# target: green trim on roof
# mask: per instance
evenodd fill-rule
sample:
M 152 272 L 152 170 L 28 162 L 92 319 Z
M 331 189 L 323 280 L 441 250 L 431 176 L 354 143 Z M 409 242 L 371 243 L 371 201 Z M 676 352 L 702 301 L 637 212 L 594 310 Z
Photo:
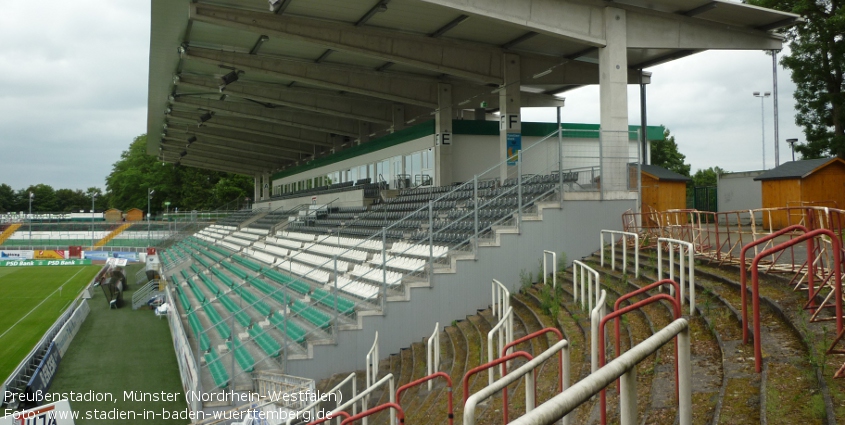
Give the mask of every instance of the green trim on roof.
M 281 171 L 272 175 L 273 180 L 279 179 L 349 159 L 434 134 L 435 126 L 435 120 L 430 120 L 395 132 L 354 147 L 312 161 L 308 163 Z M 453 120 L 452 127 L 453 134 L 499 136 L 499 121 Z M 575 138 L 598 139 L 599 124 L 563 123 L 563 138 Z M 557 123 L 546 123 L 522 122 L 522 135 L 528 137 L 544 137 L 555 131 L 557 127 Z M 664 126 L 647 126 L 648 140 L 659 141 L 664 140 Z M 629 140 L 636 140 L 636 132 L 641 126 L 629 125 Z
M 316 159 L 308 163 L 281 171 L 272 175 L 273 180 L 282 178 L 325 166 L 358 156 L 376 151 L 434 134 L 435 123 L 433 119 L 395 132 L 368 142 L 339 152 L 328 156 Z

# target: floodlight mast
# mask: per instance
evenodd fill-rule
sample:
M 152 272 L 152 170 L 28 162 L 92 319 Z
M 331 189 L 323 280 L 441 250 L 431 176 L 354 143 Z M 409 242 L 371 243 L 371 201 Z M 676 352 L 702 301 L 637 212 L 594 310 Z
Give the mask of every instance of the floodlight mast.
M 153 195 L 156 191 L 148 187 L 148 212 L 147 216 L 148 228 L 148 248 L 150 247 L 151 237 L 150 217 L 151 203 L 151 199 Z
M 771 96 L 771 92 L 766 92 L 762 93 L 755 91 L 752 95 L 761 99 L 761 121 L 762 143 L 762 169 L 764 170 L 766 169 L 765 146 L 765 126 L 764 103 L 764 99 Z

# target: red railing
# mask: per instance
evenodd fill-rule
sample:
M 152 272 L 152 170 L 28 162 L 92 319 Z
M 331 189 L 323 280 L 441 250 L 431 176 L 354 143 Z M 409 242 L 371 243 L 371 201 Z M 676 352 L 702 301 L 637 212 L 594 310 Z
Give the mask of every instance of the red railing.
M 466 404 L 467 400 L 469 397 L 469 379 L 476 374 L 498 365 L 519 357 L 523 357 L 530 361 L 533 360 L 533 356 L 525 351 L 517 351 L 476 367 L 467 372 L 463 378 L 462 382 L 463 388 L 463 404 Z M 507 401 L 508 401 L 507 388 L 503 388 L 503 424 L 507 424 L 509 420 L 508 416 Z M 536 400 L 536 379 L 535 380 L 535 386 L 533 389 L 535 398 Z M 535 378 L 536 378 L 536 370 L 534 372 Z M 526 392 L 530 390 L 527 387 Z
M 440 371 L 399 387 L 396 392 L 395 399 L 397 405 L 401 405 L 401 396 L 403 392 L 415 386 L 417 386 L 439 377 L 444 378 L 447 382 L 448 387 L 447 402 L 448 406 L 447 417 L 449 425 L 453 425 L 453 383 L 451 378 L 447 373 Z
M 674 308 L 674 318 L 677 319 L 681 317 L 681 308 L 678 299 L 666 294 L 657 294 L 619 310 L 613 311 L 600 320 L 598 333 L 599 337 L 599 369 L 605 365 L 605 336 L 604 327 L 609 320 L 619 317 L 627 313 L 641 308 L 645 306 L 662 300 L 666 300 L 671 302 Z M 601 389 L 600 396 L 601 424 L 606 425 L 607 421 L 606 414 L 606 389 Z M 678 386 L 677 341 L 676 337 L 675 342 L 676 353 L 675 358 L 676 392 L 677 396 Z M 676 295 L 680 292 L 676 290 Z
M 358 420 L 371 415 L 379 412 L 383 410 L 391 409 L 391 408 L 396 410 L 396 416 L 400 423 L 404 424 L 405 418 L 404 412 L 399 404 L 393 403 L 385 403 L 345 419 L 341 423 L 341 425 L 345 425 L 350 424 Z
M 331 413 L 327 414 L 326 417 L 318 419 L 314 421 L 308 423 L 307 425 L 317 425 L 326 422 L 339 416 L 343 416 L 346 419 L 350 418 L 350 414 L 344 411 L 338 411 L 340 412 Z
M 675 281 L 668 279 L 662 279 L 664 280 L 657 281 L 634 291 L 627 293 L 619 297 L 614 304 L 614 311 L 618 310 L 622 302 L 637 295 L 643 294 L 652 289 L 667 284 L 675 287 L 675 299 L 678 305 L 681 306 L 680 293 L 680 285 Z M 616 317 L 614 320 L 615 336 L 615 349 L 616 357 L 619 357 L 621 353 L 620 322 L 620 317 Z
M 809 232 L 765 250 L 756 255 L 751 263 L 752 283 L 752 298 L 754 335 L 755 366 L 757 373 L 761 372 L 762 367 L 762 354 L 760 332 L 759 301 L 759 272 L 758 267 L 760 260 L 764 257 L 785 249 L 806 240 L 808 244 L 808 255 L 812 255 L 814 238 L 822 235 L 830 237 L 833 250 L 833 266 L 836 326 L 837 337 L 834 344 L 842 337 L 843 329 L 842 304 L 841 271 L 842 254 L 840 241 L 837 235 L 827 229 L 817 229 Z M 817 294 L 814 290 L 813 273 L 811 269 L 808 275 L 809 296 L 812 300 Z M 812 265 L 812 262 L 808 256 L 808 264 Z M 833 344 L 828 351 L 833 351 Z
M 554 328 L 544 328 L 516 340 L 506 345 L 503 349 L 502 356 L 506 355 L 508 350 L 519 344 L 549 333 L 554 333 L 558 338 L 558 342 L 564 339 L 561 330 Z M 559 390 L 563 391 L 564 387 L 563 376 L 563 353 L 562 350 L 559 354 Z M 506 363 L 502 363 L 502 376 L 507 375 L 507 367 Z
M 743 343 L 747 343 L 748 333 L 747 302 L 747 287 L 746 254 L 749 249 L 753 247 L 764 243 L 777 237 L 791 232 L 796 230 L 800 230 L 807 234 L 808 230 L 804 225 L 792 225 L 747 244 L 742 247 L 740 253 L 740 262 L 741 272 L 740 276 L 741 294 Z M 808 256 L 813 256 L 812 250 L 808 249 Z M 755 309 L 755 316 L 759 305 L 757 302 Z M 808 278 L 812 283 L 812 272 Z M 756 302 L 756 296 L 753 302 Z M 755 337 L 759 338 L 759 334 Z M 808 242 L 810 245 L 812 242 Z

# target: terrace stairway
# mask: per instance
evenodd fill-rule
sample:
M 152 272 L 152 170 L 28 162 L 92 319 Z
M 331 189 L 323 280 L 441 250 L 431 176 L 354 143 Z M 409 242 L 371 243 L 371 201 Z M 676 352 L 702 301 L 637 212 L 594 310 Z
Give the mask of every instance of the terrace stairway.
M 21 223 L 14 223 L 10 225 L 1 233 L 0 234 L 0 246 L 19 229 L 22 225 Z
M 123 224 L 95 243 L 94 247 L 101 247 L 106 245 L 110 241 L 127 229 L 132 226 L 132 223 L 125 223 Z
M 761 315 L 764 325 L 760 336 L 764 353 L 764 370 L 759 374 L 754 371 L 753 345 L 742 343 L 738 268 L 716 267 L 696 262 L 696 314 L 691 317 L 685 304 L 692 337 L 693 387 L 693 423 L 698 424 L 782 424 L 837 423 L 836 417 L 845 417 L 845 384 L 831 379 L 842 358 L 822 355 L 831 335 L 827 326 L 808 322 L 808 315 L 800 308 L 805 294 L 793 292 L 780 277 L 767 276 L 761 283 Z M 460 423 L 462 408 L 460 381 L 468 370 L 486 362 L 487 331 L 497 322 L 489 308 L 453 323 L 440 332 L 441 370 L 451 375 L 455 388 L 450 394 L 442 380 L 436 380 L 431 392 L 421 385 L 404 393 L 401 400 L 408 424 L 442 424 L 446 422 L 446 396 L 454 396 L 456 423 Z M 556 293 L 540 284 L 526 285 L 511 300 L 515 315 L 514 338 L 550 326 L 560 329 L 571 344 L 571 384 L 589 374 L 589 314 L 573 302 L 571 269 L 560 274 Z M 670 425 L 677 422 L 673 367 L 674 353 L 670 343 L 638 365 L 638 411 L 641 423 Z M 649 251 L 640 253 L 641 278 L 635 279 L 628 273 L 601 266 L 597 254 L 584 258 L 585 263 L 600 272 L 602 289 L 606 289 L 608 312 L 619 296 L 656 280 L 656 252 Z M 672 321 L 670 305 L 660 302 L 630 314 L 621 321 L 622 330 L 621 349 L 626 350 Z M 425 376 L 425 344 L 425 340 L 380 360 L 379 378 L 393 372 L 397 387 Z M 557 367 L 555 362 L 547 362 L 538 374 L 538 403 L 548 400 L 556 391 Z M 498 394 L 480 406 L 476 417 L 479 424 L 502 424 L 502 399 Z M 599 424 L 598 402 L 592 401 L 572 411 L 573 424 Z M 524 412 L 524 387 L 520 382 L 509 387 L 510 417 L 515 418 Z M 535 355 L 545 349 L 554 341 L 543 337 L 516 347 Z M 612 384 L 608 389 L 608 423 L 618 423 L 618 401 Z M 487 385 L 486 372 L 469 380 L 470 394 Z M 319 383 L 319 391 L 331 388 L 349 373 L 336 375 Z M 386 393 L 376 391 L 370 402 L 370 407 L 389 401 Z M 607 360 L 614 358 L 613 338 L 608 338 Z M 371 418 L 372 423 L 387 423 L 387 416 L 383 413 Z M 358 381 L 358 391 L 364 388 L 363 380 Z M 642 296 L 627 301 L 636 302 L 646 297 Z

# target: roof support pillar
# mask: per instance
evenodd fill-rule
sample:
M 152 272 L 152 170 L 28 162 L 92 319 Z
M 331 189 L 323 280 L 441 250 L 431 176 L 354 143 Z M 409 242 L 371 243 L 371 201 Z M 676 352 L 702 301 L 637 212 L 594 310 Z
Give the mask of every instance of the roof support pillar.
M 392 128 L 392 132 L 400 130 L 406 127 L 405 106 L 402 104 L 393 104 L 392 109 L 392 119 L 393 123 Z
M 271 176 L 269 173 L 265 173 L 262 177 L 263 181 L 262 187 L 263 189 L 262 196 L 262 200 L 269 200 L 271 196 L 272 184 L 271 180 Z
M 452 85 L 442 83 L 438 85 L 438 101 L 439 105 L 435 115 L 435 180 L 434 184 L 437 186 L 451 184 L 453 180 L 452 173 L 452 145 L 453 141 L 452 126 L 453 117 L 452 100 Z
M 503 63 L 504 86 L 499 90 L 500 122 L 500 131 L 499 158 L 501 162 L 499 177 L 502 182 L 508 178 L 508 162 L 515 164 L 514 160 L 507 161 L 521 150 L 521 115 L 520 110 L 521 106 L 520 83 L 520 56 L 513 54 L 504 54 Z
M 372 134 L 372 128 L 371 123 L 363 122 L 359 122 L 359 130 L 358 143 L 359 145 L 370 141 L 370 134 Z
M 608 7 L 604 11 L 604 22 L 607 45 L 599 49 L 600 122 L 601 189 L 604 199 L 624 199 L 628 197 L 627 189 L 628 137 L 627 81 L 628 83 L 626 10 Z
M 254 191 L 253 202 L 257 202 L 260 198 L 261 174 L 256 174 L 254 177 Z

